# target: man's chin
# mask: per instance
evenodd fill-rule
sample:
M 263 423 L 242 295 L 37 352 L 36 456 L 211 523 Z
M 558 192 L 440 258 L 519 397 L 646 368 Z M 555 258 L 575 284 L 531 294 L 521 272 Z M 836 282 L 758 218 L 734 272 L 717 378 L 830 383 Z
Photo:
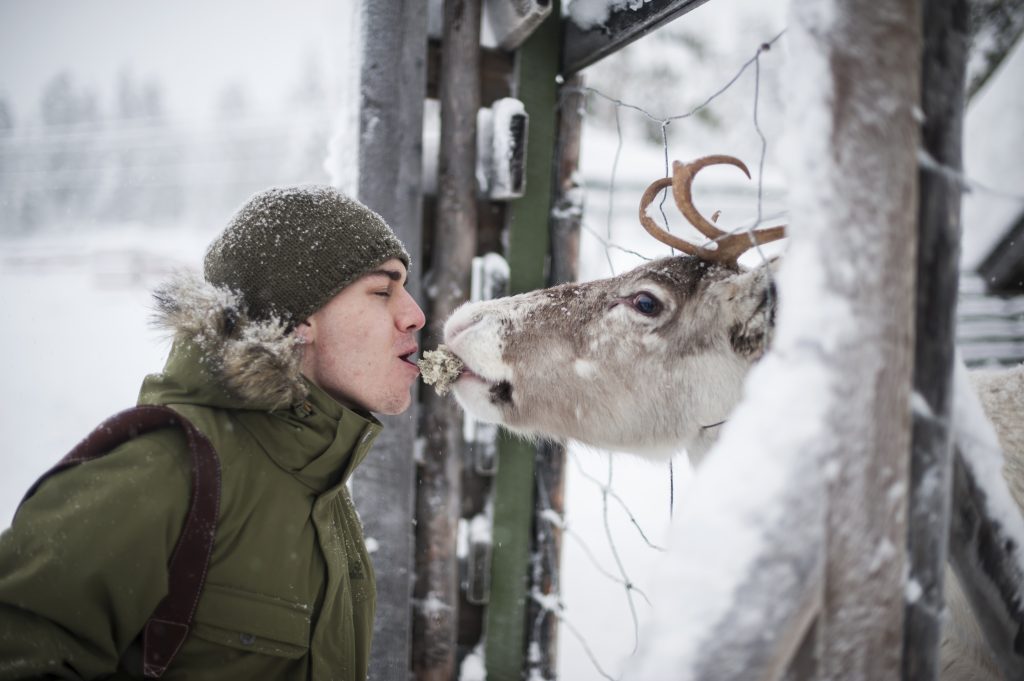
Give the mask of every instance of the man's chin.
M 367 410 L 380 415 L 391 416 L 396 416 L 401 414 L 408 410 L 412 403 L 411 389 L 404 393 L 383 398 L 377 407 Z

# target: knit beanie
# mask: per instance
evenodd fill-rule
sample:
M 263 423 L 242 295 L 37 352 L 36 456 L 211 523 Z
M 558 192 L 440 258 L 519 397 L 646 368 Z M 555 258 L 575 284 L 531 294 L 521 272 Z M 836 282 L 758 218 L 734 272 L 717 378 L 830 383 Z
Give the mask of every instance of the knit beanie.
M 250 319 L 279 318 L 289 324 L 299 323 L 326 304 L 333 296 L 362 275 L 389 259 L 399 258 L 408 268 L 410 257 L 391 229 L 381 217 L 358 201 L 322 184 L 271 188 L 255 194 L 235 213 L 222 233 L 210 246 L 205 256 L 204 273 L 206 280 L 218 287 L 226 287 L 242 297 Z

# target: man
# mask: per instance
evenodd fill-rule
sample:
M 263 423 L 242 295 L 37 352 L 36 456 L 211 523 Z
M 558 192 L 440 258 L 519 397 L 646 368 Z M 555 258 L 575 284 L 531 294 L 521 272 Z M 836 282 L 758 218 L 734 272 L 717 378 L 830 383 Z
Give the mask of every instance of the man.
M 222 474 L 219 517 L 208 571 L 189 633 L 163 679 L 366 679 L 375 599 L 374 574 L 346 483 L 382 427 L 370 413 L 398 414 L 407 408 L 418 370 L 411 358 L 424 315 L 404 287 L 410 258 L 389 227 L 372 210 L 328 187 L 273 188 L 253 196 L 234 216 L 206 253 L 203 278 L 182 276 L 156 292 L 159 322 L 173 332 L 174 342 L 164 372 L 144 379 L 139 404 L 171 406 L 210 440 L 219 457 Z M 191 461 L 185 436 L 180 428 L 162 428 L 133 439 L 104 456 L 51 476 L 21 507 L 10 529 L 0 536 L 0 678 L 142 678 L 140 632 L 168 590 L 168 561 L 189 511 Z

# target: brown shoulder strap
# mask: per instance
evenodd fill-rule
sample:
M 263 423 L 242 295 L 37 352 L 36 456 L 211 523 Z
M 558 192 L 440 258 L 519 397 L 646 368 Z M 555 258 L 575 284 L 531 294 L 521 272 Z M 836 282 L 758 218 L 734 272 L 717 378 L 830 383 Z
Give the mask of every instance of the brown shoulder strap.
M 170 408 L 161 406 L 141 406 L 123 411 L 106 420 L 84 439 L 31 487 L 22 501 L 28 500 L 47 478 L 65 469 L 101 456 L 135 437 L 157 429 L 176 426 L 181 428 L 185 433 L 192 459 L 191 481 L 192 485 L 189 512 L 169 562 L 169 590 L 146 624 L 143 633 L 143 674 L 149 678 L 158 678 L 163 675 L 187 636 L 205 580 L 216 533 L 221 484 L 219 459 L 211 443 L 192 423 Z

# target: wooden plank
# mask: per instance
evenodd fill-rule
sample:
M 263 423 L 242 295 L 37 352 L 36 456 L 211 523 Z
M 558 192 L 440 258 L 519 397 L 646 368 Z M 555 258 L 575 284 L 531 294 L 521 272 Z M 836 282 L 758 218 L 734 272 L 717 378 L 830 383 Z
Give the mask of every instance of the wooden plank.
M 477 112 L 480 107 L 480 0 L 445 0 L 439 87 L 441 122 L 437 204 L 430 272 L 431 286 L 428 295 L 428 322 L 423 347 L 434 347 L 442 341 L 444 321 L 469 297 L 472 260 L 476 252 L 477 213 L 475 169 Z M 423 431 L 426 442 L 417 488 L 417 549 L 414 624 L 413 665 L 417 680 L 448 681 L 456 676 L 459 592 L 456 544 L 460 507 L 463 439 L 461 414 L 455 402 L 428 390 L 423 403 Z
M 577 204 L 580 189 L 577 183 L 583 106 L 585 102 L 582 77 L 578 73 L 559 87 L 557 137 L 555 145 L 556 191 L 551 222 L 551 263 L 548 284 L 555 285 L 578 280 L 579 233 L 582 221 L 582 206 Z M 534 548 L 530 591 L 536 590 L 545 596 L 557 597 L 560 590 L 560 566 L 562 542 L 562 530 L 543 517 L 535 517 L 537 544 Z M 543 613 L 540 603 L 532 600 L 528 612 L 528 649 L 537 651 L 537 657 L 529 660 L 530 674 L 551 680 L 557 677 L 558 618 L 550 613 Z M 564 516 L 565 465 L 567 453 L 564 445 L 551 443 L 539 447 L 536 462 L 536 478 L 539 491 L 536 506 L 537 515 L 549 510 Z
M 556 614 L 545 610 L 544 605 L 532 596 L 537 593 L 544 603 L 560 599 L 561 581 L 560 565 L 563 535 L 562 528 L 540 514 L 548 511 L 564 517 L 565 474 L 567 451 L 564 443 L 542 443 L 536 450 L 535 473 L 537 493 L 534 523 L 535 529 L 535 542 L 532 548 L 530 577 L 528 587 L 530 597 L 527 609 L 527 622 L 528 678 L 556 679 L 558 638 L 560 620 Z
M 909 576 L 920 588 L 921 596 L 906 605 L 903 646 L 903 681 L 934 681 L 939 676 L 939 644 L 941 640 L 944 584 L 948 548 L 951 495 L 952 435 L 946 424 L 951 420 L 959 271 L 960 189 L 956 180 L 924 168 L 919 173 L 918 237 L 914 366 L 914 391 L 928 404 L 930 416 L 915 414 L 912 433 L 907 539 Z M 961 168 L 962 128 L 967 47 L 967 0 L 935 0 L 924 4 L 921 106 L 923 111 L 922 146 L 929 155 L 945 167 Z
M 498 99 L 511 96 L 513 88 L 513 79 L 511 75 L 514 66 L 515 54 L 511 52 L 480 47 L 480 94 L 482 106 L 488 106 Z M 427 97 L 438 99 L 440 88 L 441 44 L 439 40 L 430 40 L 429 45 L 427 67 Z
M 415 267 L 421 260 L 422 187 L 421 164 L 423 100 L 426 88 L 425 58 L 427 39 L 426 17 L 416 6 L 401 0 L 363 0 L 363 11 L 359 162 L 358 197 L 385 218 L 408 249 Z M 379 547 L 373 555 L 377 576 L 378 595 L 369 676 L 386 681 L 407 681 L 411 662 L 411 622 L 409 616 L 414 560 L 412 525 L 415 493 L 415 463 L 412 456 L 417 424 L 416 402 L 403 416 L 382 418 L 385 428 L 370 457 L 362 464 L 353 481 L 354 499 L 363 521 L 365 536 L 375 539 Z M 420 275 L 414 270 L 408 286 L 414 297 L 421 300 Z
M 550 15 L 523 44 L 518 55 L 519 80 L 515 95 L 522 101 L 530 118 L 526 159 L 526 193 L 524 197 L 508 203 L 509 236 L 510 292 L 514 294 L 543 287 L 547 282 L 547 262 L 549 247 L 549 221 L 553 190 L 553 168 L 556 128 L 556 83 L 560 34 L 559 27 L 560 3 L 555 0 Z M 504 435 L 499 442 L 499 465 L 494 484 L 494 544 L 491 599 L 487 614 L 486 667 L 489 681 L 520 681 L 524 669 L 528 579 L 534 507 L 534 465 L 536 450 L 531 444 Z
M 651 0 L 634 10 L 626 6 L 614 10 L 603 25 L 584 30 L 567 17 L 564 22 L 563 51 L 561 66 L 561 73 L 566 76 L 573 75 L 586 67 L 615 52 L 666 23 L 704 4 L 707 0 Z

